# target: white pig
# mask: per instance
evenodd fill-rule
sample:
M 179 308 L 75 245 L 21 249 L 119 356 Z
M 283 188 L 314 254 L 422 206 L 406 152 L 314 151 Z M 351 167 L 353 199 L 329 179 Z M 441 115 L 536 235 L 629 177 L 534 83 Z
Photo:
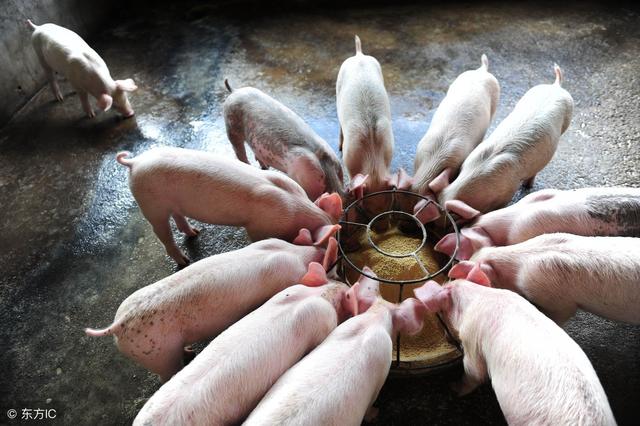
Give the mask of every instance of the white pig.
M 305 275 L 309 262 L 323 262 L 325 267 L 330 267 L 337 255 L 337 242 L 331 237 L 327 250 L 314 246 L 301 246 L 274 239 L 257 242 L 241 249 L 205 258 L 160 281 L 137 290 L 121 304 L 111 325 L 101 330 L 85 329 L 86 334 L 93 337 L 113 335 L 120 351 L 166 381 L 183 367 L 183 358 L 191 355 L 188 345 L 215 336 L 281 290 L 299 281 Z
M 54 95 L 58 101 L 63 101 L 63 96 L 58 85 L 54 72 L 58 72 L 66 77 L 79 96 L 83 109 L 89 118 L 94 118 L 95 114 L 89 102 L 89 94 L 96 98 L 98 107 L 106 112 L 112 105 L 126 118 L 133 116 L 134 112 L 127 97 L 127 92 L 135 91 L 137 87 L 132 79 L 120 80 L 113 80 L 103 59 L 76 33 L 63 27 L 50 23 L 37 26 L 28 20 L 29 25 L 33 31 L 32 36 L 32 43 L 39 60 L 45 71 Z
M 126 152 L 117 153 L 116 161 L 130 168 L 129 186 L 145 218 L 151 223 L 156 234 L 165 247 L 168 254 L 180 265 L 186 265 L 190 260 L 177 246 L 173 238 L 169 220 L 173 218 L 179 230 L 189 236 L 196 236 L 198 231 L 191 227 L 185 218 L 189 217 L 207 223 L 245 227 L 250 238 L 254 241 L 271 237 L 294 241 L 301 229 L 305 228 L 314 233 L 316 244 L 323 243 L 335 229 L 333 225 L 342 213 L 342 203 L 339 194 L 324 194 L 313 203 L 299 185 L 289 177 L 279 172 L 261 170 L 237 160 L 222 158 L 206 152 L 177 148 L 162 147 L 149 150 L 134 158 L 127 158 L 130 154 Z
M 558 324 L 562 324 L 575 314 L 578 308 L 612 320 L 640 324 L 640 239 L 628 237 L 586 237 L 569 234 L 545 234 L 515 245 L 503 247 L 489 247 L 481 249 L 468 261 L 464 261 L 453 267 L 449 273 L 451 277 L 463 276 L 477 264 L 489 279 L 492 286 L 512 290 L 527 298 Z
M 317 134 L 301 117 L 278 101 L 259 90 L 251 87 L 246 87 L 232 91 L 226 79 L 225 84 L 230 93 L 223 106 L 223 111 L 227 134 L 238 159 L 248 164 L 245 146 L 245 141 L 249 144 L 262 168 L 266 169 L 271 166 L 285 173 L 301 185 L 311 200 L 315 200 L 325 192 L 337 192 L 342 195 L 343 191 L 343 175 L 342 166 L 336 155 L 328 143 Z
M 445 97 L 437 108 L 427 132 L 418 144 L 414 164 L 414 174 L 411 191 L 436 200 L 437 194 L 455 178 L 464 160 L 482 140 L 494 116 L 500 95 L 500 87 L 498 81 L 488 70 L 488 57 L 483 54 L 481 58 L 481 65 L 478 69 L 467 71 L 459 75 L 449 88 Z M 420 211 L 418 218 L 424 222 L 432 221 L 440 215 L 436 206 L 430 205 Z M 414 211 L 420 210 L 425 201 L 416 204 Z
M 346 284 L 327 279 L 322 266 L 311 262 L 308 273 L 302 278 L 302 284 L 287 288 L 274 296 L 263 305 L 227 329 L 209 344 L 192 362 L 158 390 L 147 402 L 134 421 L 134 425 L 220 425 L 237 424 L 247 416 L 273 384 L 286 370 L 322 341 L 339 323 L 355 312 L 356 297 Z
M 536 175 L 551 159 L 555 153 L 560 136 L 564 133 L 570 124 L 573 108 L 573 100 L 570 94 L 561 87 L 562 75 L 560 68 L 555 64 L 556 79 L 554 84 L 541 84 L 530 89 L 519 101 L 512 112 L 501 122 L 490 136 L 473 150 L 464 162 L 457 178 L 440 192 L 439 199 L 441 205 L 450 200 L 460 200 L 482 212 L 487 212 L 504 206 L 510 201 L 524 180 L 526 187 L 531 187 Z
M 345 60 L 341 66 L 336 83 L 337 110 L 340 126 L 340 148 L 343 153 L 343 159 L 351 180 L 349 191 L 357 193 L 361 187 L 365 193 L 391 189 L 393 178 L 389 171 L 394 145 L 389 99 L 385 87 L 380 64 L 374 57 L 363 54 L 359 37 L 355 36 L 356 55 Z M 378 197 L 376 200 L 366 200 L 365 208 L 375 213 L 381 212 L 385 207 Z
M 378 291 L 378 282 L 363 276 L 352 288 L 357 296 L 359 314 L 337 327 L 323 343 L 284 374 L 275 384 L 247 419 L 244 425 L 360 425 L 364 417 L 371 419 L 377 411 L 372 406 L 387 377 L 392 360 L 393 340 L 398 332 L 416 334 L 422 327 L 425 310 L 421 303 L 412 298 L 405 300 L 399 305 L 388 302 L 381 298 Z M 373 277 L 371 269 L 364 268 Z
M 601 188 L 584 188 L 567 191 L 552 189 L 541 190 L 528 195 L 513 205 L 483 215 L 478 211 L 458 200 L 449 201 L 445 205 L 448 211 L 458 214 L 463 220 L 474 220 L 471 225 L 461 229 L 460 246 L 456 258 L 460 260 L 467 260 L 481 247 L 513 245 L 542 234 L 562 232 L 586 236 L 621 236 L 640 237 L 640 188 Z M 440 240 L 435 249 L 452 256 L 455 246 L 455 234 L 448 234 Z
M 514 292 L 486 287 L 464 280 L 456 280 L 442 287 L 434 281 L 430 281 L 415 291 L 416 297 L 424 303 L 429 311 L 441 313 L 453 332 L 461 342 L 464 353 L 464 377 L 453 387 L 461 394 L 468 394 L 489 377 L 507 423 L 511 425 L 575 425 L 579 424 L 598 425 L 616 425 L 606 394 L 588 358 L 576 343 L 559 327 L 541 313 L 532 305 Z

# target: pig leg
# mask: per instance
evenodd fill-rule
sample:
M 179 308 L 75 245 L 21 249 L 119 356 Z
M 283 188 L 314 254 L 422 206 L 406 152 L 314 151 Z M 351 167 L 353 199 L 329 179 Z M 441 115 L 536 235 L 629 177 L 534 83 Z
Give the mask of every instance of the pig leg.
M 378 415 L 379 413 L 379 409 L 375 407 L 371 406 L 370 406 L 365 413 L 364 420 L 365 422 L 369 423 L 374 421 Z
M 233 120 L 227 119 L 225 121 L 229 142 L 230 141 L 237 158 L 239 160 L 245 163 L 249 164 L 249 161 L 247 157 L 245 145 L 245 137 L 244 132 L 238 129 L 239 126 L 234 124 Z
M 180 214 L 174 213 L 172 216 L 174 220 L 179 231 L 185 234 L 190 237 L 194 237 L 199 234 L 199 230 L 195 228 L 191 227 L 186 218 Z
M 89 97 L 87 92 L 76 89 L 76 93 L 77 92 L 81 102 L 82 106 L 83 109 L 89 118 L 94 118 L 95 114 L 91 106 L 89 101 Z
M 339 137 L 339 151 L 342 152 L 343 148 L 343 144 L 344 138 L 341 126 L 340 128 Z
M 258 158 L 258 162 L 262 170 L 268 170 L 269 166 L 264 163 L 259 159 Z
M 536 175 L 533 176 L 525 180 L 523 186 L 527 189 L 529 189 L 533 187 Z
M 175 260 L 179 265 L 184 266 L 190 263 L 190 259 L 180 250 L 176 244 L 172 234 L 169 222 L 169 215 L 156 216 L 152 217 L 145 216 L 151 224 L 156 235 L 165 247 L 167 254 Z
M 48 80 L 50 84 L 51 89 L 54 95 L 58 101 L 63 101 L 63 96 L 60 90 L 55 74 L 53 70 L 46 62 L 42 54 L 39 49 L 35 49 L 39 60 L 44 70 Z
M 459 396 L 464 396 L 476 389 L 484 380 L 486 376 L 486 367 L 483 360 L 471 360 L 470 356 L 466 354 L 463 360 L 464 370 L 465 372 L 460 380 L 451 384 L 451 389 Z

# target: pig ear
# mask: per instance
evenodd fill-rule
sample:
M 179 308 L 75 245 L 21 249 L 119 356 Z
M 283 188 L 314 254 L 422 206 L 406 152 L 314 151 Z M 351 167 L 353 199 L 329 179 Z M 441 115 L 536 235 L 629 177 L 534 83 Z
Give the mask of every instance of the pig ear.
M 445 207 L 448 211 L 456 214 L 462 218 L 466 220 L 470 220 L 476 218 L 481 215 L 481 212 L 475 209 L 464 202 L 459 200 L 450 200 L 445 203 Z
M 450 184 L 452 175 L 453 175 L 454 169 L 450 167 L 447 167 L 434 179 L 428 185 L 431 190 L 436 194 L 437 194 Z
M 334 237 L 330 237 L 326 248 L 322 264 L 324 269 L 327 270 L 336 262 L 337 258 L 338 249 L 337 245 L 337 241 Z
M 450 257 L 452 256 L 456 246 L 456 236 L 454 232 L 446 235 L 434 246 L 434 250 L 445 254 Z M 469 238 L 467 238 L 461 231 L 460 238 L 460 244 L 456 256 L 456 260 L 468 260 L 474 254 L 474 248 Z
M 426 308 L 429 312 L 437 312 L 450 310 L 451 300 L 450 287 L 443 287 L 431 279 L 422 286 L 414 290 L 414 294 L 419 301 L 423 303 Z
M 491 287 L 491 281 L 487 275 L 483 270 L 483 266 L 482 262 L 477 262 L 473 267 L 466 277 L 467 280 L 484 286 Z
M 353 286 L 352 285 L 346 293 L 345 293 L 342 305 L 346 312 L 348 312 L 352 316 L 358 315 L 358 304 L 357 293 L 360 285 L 357 281 Z
M 297 236 L 293 241 L 293 244 L 306 246 L 310 246 L 313 245 L 313 241 L 311 233 L 307 228 L 301 228 Z
M 318 228 L 314 231 L 313 236 L 313 245 L 317 246 L 321 246 L 325 244 L 341 227 L 337 225 L 325 225 Z
M 116 83 L 116 87 L 120 90 L 128 92 L 132 92 L 138 89 L 137 85 L 135 84 L 133 80 L 129 78 L 130 79 L 122 80 L 118 80 L 114 83 Z
M 331 216 L 336 223 L 342 215 L 342 200 L 339 194 L 335 192 L 331 194 L 323 193 L 315 202 L 315 204 Z
M 103 93 L 98 97 L 97 102 L 98 107 L 104 111 L 108 111 L 111 108 L 113 100 L 112 97 L 105 93 Z
M 414 206 L 414 210 L 413 212 L 416 218 L 424 224 L 425 223 L 432 222 L 440 217 L 440 211 L 433 202 L 426 200 L 422 199 Z
M 425 305 L 414 298 L 408 298 L 399 305 L 397 306 L 392 315 L 393 327 L 396 332 L 405 333 L 411 335 L 417 334 L 422 329 L 423 323 L 423 317 L 426 310 Z
M 354 199 L 359 199 L 363 198 L 366 187 L 366 182 L 368 178 L 368 175 L 356 174 L 352 179 L 348 186 L 348 191 L 356 198 Z
M 308 267 L 308 272 L 302 277 L 301 282 L 303 284 L 311 287 L 315 287 L 320 286 L 327 283 L 328 281 L 325 270 L 322 265 L 316 262 L 311 262 Z
M 379 283 L 376 279 L 370 278 L 364 275 L 361 275 L 356 284 L 351 288 L 355 288 L 355 292 L 358 303 L 358 312 L 361 313 L 369 309 L 375 302 L 379 294 Z M 362 269 L 365 273 L 373 277 L 376 277 L 376 273 L 368 267 L 366 266 Z
M 474 283 L 485 286 L 491 286 L 491 281 L 487 273 L 492 269 L 489 265 L 485 265 L 480 262 L 477 263 L 469 261 L 463 261 L 454 266 L 449 272 L 449 277 L 455 279 L 465 279 Z

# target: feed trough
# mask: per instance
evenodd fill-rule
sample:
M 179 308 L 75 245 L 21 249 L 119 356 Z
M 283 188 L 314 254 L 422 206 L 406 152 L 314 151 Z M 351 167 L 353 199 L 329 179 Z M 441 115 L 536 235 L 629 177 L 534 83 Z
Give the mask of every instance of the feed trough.
M 380 281 L 381 296 L 389 301 L 399 303 L 404 299 L 413 296 L 413 290 L 428 280 L 434 280 L 442 284 L 447 279 L 446 272 L 453 264 L 459 245 L 459 231 L 452 216 L 437 203 L 421 195 L 403 190 L 393 189 L 371 193 L 349 204 L 344 210 L 340 222 L 342 228 L 338 234 L 339 258 L 337 264 L 337 272 L 349 285 L 353 284 L 361 274 Z M 394 343 L 394 354 L 391 375 L 423 375 L 458 364 L 463 353 L 439 315 L 428 313 L 425 317 L 423 330 L 415 336 L 399 334 Z M 425 199 L 428 204 L 434 204 L 442 215 L 445 227 L 451 225 L 457 237 L 455 250 L 451 257 L 435 252 L 433 247 L 443 232 L 432 224 L 423 225 L 412 211 L 414 204 Z M 365 265 L 374 270 L 376 277 L 364 272 Z M 370 206 L 382 207 L 382 211 L 371 212 Z

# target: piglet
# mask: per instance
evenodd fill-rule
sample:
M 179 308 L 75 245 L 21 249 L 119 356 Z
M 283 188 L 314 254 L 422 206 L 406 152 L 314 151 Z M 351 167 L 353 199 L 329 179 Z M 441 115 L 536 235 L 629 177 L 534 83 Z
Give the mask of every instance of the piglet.
M 351 180 L 348 188 L 353 195 L 391 189 L 394 178 L 389 171 L 394 145 L 389 99 L 385 87 L 380 64 L 374 57 L 363 54 L 359 37 L 355 36 L 356 55 L 345 60 L 341 66 L 336 83 L 337 111 L 340 127 L 340 149 L 343 154 L 343 159 Z M 365 200 L 364 207 L 374 215 L 387 209 L 384 197 L 376 197 L 375 200 Z
M 237 424 L 247 416 L 273 384 L 286 370 L 322 341 L 339 323 L 355 312 L 356 297 L 346 284 L 327 279 L 323 267 L 316 263 L 310 263 L 308 272 L 301 280 L 301 284 L 284 289 L 260 307 L 227 329 L 209 344 L 192 362 L 158 390 L 147 402 L 134 421 L 133 425 L 220 425 Z
M 183 367 L 183 357 L 192 355 L 185 346 L 215 336 L 281 290 L 299 281 L 305 274 L 309 262 L 322 262 L 327 269 L 337 257 L 337 242 L 332 237 L 326 250 L 312 245 L 302 246 L 275 239 L 260 241 L 238 250 L 209 257 L 193 264 L 166 278 L 138 290 L 128 297 L 120 306 L 111 325 L 103 330 L 85 329 L 88 336 L 100 336 L 113 335 L 120 352 L 160 376 L 165 382 Z
M 132 193 L 145 217 L 152 224 L 154 231 L 165 247 L 168 254 L 180 265 L 189 264 L 189 258 L 175 245 L 169 221 L 172 216 L 178 229 L 188 236 L 195 236 L 199 232 L 190 226 L 185 217 L 193 218 L 202 222 L 222 225 L 243 226 L 251 239 L 255 241 L 271 237 L 294 241 L 303 227 L 312 233 L 316 244 L 323 244 L 335 229 L 334 224 L 342 213 L 342 201 L 337 193 L 321 195 L 315 202 L 311 202 L 302 188 L 288 176 L 278 172 L 261 170 L 237 160 L 225 159 L 206 152 L 177 148 L 162 147 L 149 150 L 134 158 L 127 152 L 117 153 L 116 160 L 130 169 L 129 183 Z
M 541 84 L 530 89 L 516 105 L 513 111 L 502 121 L 488 138 L 475 148 L 463 163 L 459 174 L 455 181 L 442 189 L 438 198 L 441 205 L 451 200 L 459 200 L 482 212 L 487 212 L 506 205 L 512 198 L 524 180 L 526 187 L 532 187 L 535 176 L 553 157 L 560 137 L 566 130 L 570 124 L 573 108 L 573 100 L 570 94 L 561 87 L 562 75 L 560 68 L 555 64 L 556 79 L 554 84 Z
M 500 88 L 498 81 L 488 70 L 488 57 L 483 54 L 481 58 L 481 65 L 478 69 L 467 71 L 458 76 L 449 88 L 445 97 L 440 104 L 433 117 L 429 129 L 418 145 L 414 163 L 414 176 L 411 191 L 423 195 L 435 200 L 438 193 L 454 179 L 464 160 L 482 140 L 492 120 L 499 100 Z M 418 218 L 425 223 L 431 221 L 441 215 L 435 205 L 423 206 L 427 201 L 421 201 L 414 207 L 414 212 L 420 212 Z
M 137 87 L 132 79 L 120 80 L 113 80 L 103 59 L 76 33 L 63 27 L 49 23 L 38 26 L 27 20 L 28 24 L 33 31 L 32 36 L 32 43 L 40 63 L 44 69 L 54 95 L 58 101 L 63 101 L 63 96 L 59 88 L 54 72 L 58 72 L 66 77 L 79 96 L 83 109 L 89 118 L 94 118 L 95 114 L 89 102 L 89 94 L 96 98 L 98 107 L 106 112 L 113 106 L 126 118 L 133 116 L 134 112 L 127 97 L 127 92 L 135 91 Z
M 468 261 L 464 261 L 453 267 L 449 274 L 453 278 L 464 276 L 476 265 L 488 278 L 492 286 L 512 290 L 522 295 L 536 305 L 552 319 L 561 325 L 574 315 L 578 308 L 609 319 L 636 324 L 640 323 L 640 239 L 627 237 L 587 237 L 568 234 L 545 234 L 515 245 L 503 247 L 487 247 L 480 250 Z
M 589 360 L 582 350 L 561 328 L 546 317 L 527 301 L 511 291 L 491 288 L 464 280 L 456 280 L 442 287 L 432 280 L 414 291 L 417 298 L 424 303 L 429 311 L 441 313 L 453 334 L 460 340 L 464 351 L 463 363 L 465 372 L 461 381 L 453 386 L 460 394 L 468 394 L 489 377 L 507 423 L 511 425 L 530 425 L 535 424 L 558 425 L 588 424 L 593 425 L 616 425 L 607 397 Z M 481 280 L 473 277 L 479 270 L 469 271 L 472 279 Z
M 456 256 L 460 260 L 467 260 L 478 250 L 483 247 L 513 245 L 542 234 L 562 232 L 586 236 L 621 236 L 640 237 L 640 188 L 585 188 L 568 191 L 549 189 L 538 191 L 528 195 L 515 204 L 483 215 L 478 211 L 461 201 L 456 200 L 448 201 L 445 205 L 448 211 L 456 214 L 463 220 L 474 220 L 471 225 L 461 229 L 460 246 Z M 449 234 L 440 240 L 435 249 L 451 256 L 455 248 L 455 234 Z
M 228 136 L 238 159 L 248 164 L 245 148 L 245 141 L 249 144 L 262 168 L 266 169 L 270 166 L 282 171 L 299 183 L 306 192 L 310 199 L 315 200 L 325 192 L 337 192 L 342 195 L 343 189 L 343 175 L 342 166 L 333 150 L 301 117 L 278 101 L 259 90 L 251 87 L 246 87 L 233 91 L 226 79 L 225 84 L 230 93 L 223 106 L 223 113 Z
M 397 305 L 383 300 L 378 293 L 378 281 L 362 276 L 352 288 L 358 303 L 358 315 L 351 318 L 336 328 L 323 343 L 284 374 L 275 384 L 247 419 L 244 425 L 360 425 L 363 419 L 371 420 L 377 411 L 372 406 L 387 377 L 392 360 L 392 341 L 398 332 L 415 334 L 422 328 L 425 309 L 416 299 L 410 298 Z M 368 275 L 375 276 L 370 269 L 364 268 Z

